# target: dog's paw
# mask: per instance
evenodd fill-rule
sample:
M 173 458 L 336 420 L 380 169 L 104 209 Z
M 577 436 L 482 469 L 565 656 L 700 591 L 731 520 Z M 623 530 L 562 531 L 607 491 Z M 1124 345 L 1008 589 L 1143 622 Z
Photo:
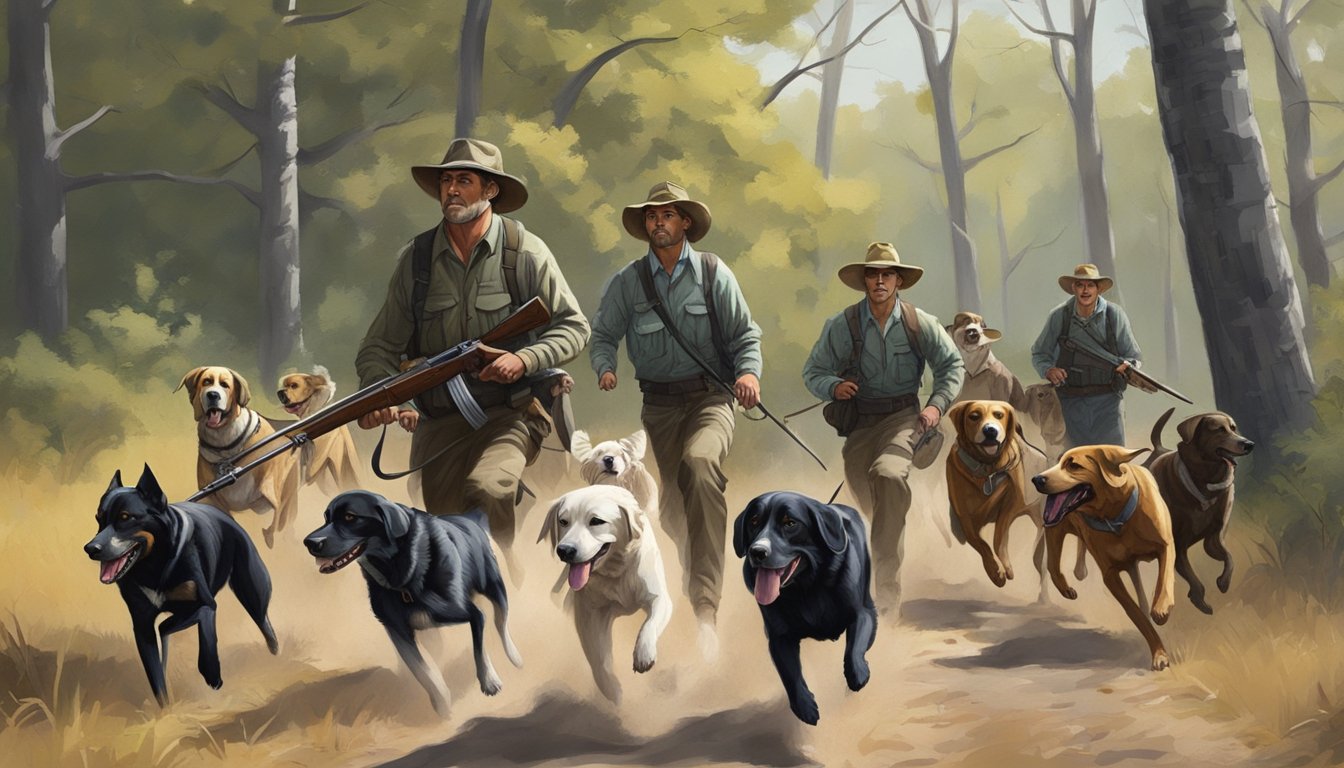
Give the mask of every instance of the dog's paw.
M 1056 587 L 1060 594 L 1067 600 L 1075 600 L 1077 597 L 1077 593 L 1075 589 L 1067 585 L 1058 585 L 1057 583 Z
M 1165 649 L 1160 648 L 1153 654 L 1151 667 L 1152 671 L 1161 671 L 1166 669 L 1171 665 Z
M 655 665 L 656 659 L 656 648 L 652 648 L 646 649 L 637 645 L 634 655 L 633 662 L 633 668 L 635 672 L 640 673 L 648 672 Z
M 1219 575 L 1216 581 L 1217 586 L 1222 593 L 1226 593 L 1230 587 L 1230 574 Z
M 1154 605 L 1150 612 L 1150 616 L 1155 624 L 1160 626 L 1166 623 L 1170 614 L 1170 606 L 1162 606 Z
M 845 664 L 845 677 L 849 688 L 854 691 L 859 691 L 867 684 L 870 678 L 870 669 L 865 659 L 860 657 L 855 664 L 851 665 L 850 660 L 846 657 Z
M 211 689 L 219 690 L 223 684 L 222 677 L 216 675 L 212 678 L 208 676 L 205 677 L 205 681 Z
M 1008 577 L 1005 573 L 1004 569 L 997 561 L 991 560 L 985 560 L 984 565 L 987 575 L 997 588 L 1005 586 Z
M 498 676 L 492 669 L 489 674 L 480 680 L 480 687 L 482 692 L 488 696 L 495 696 L 502 688 L 502 682 Z
M 797 700 L 791 701 L 790 705 L 791 709 L 797 718 L 806 724 L 815 726 L 819 720 L 819 709 L 814 696 L 810 692 L 806 692 Z
M 1199 610 L 1207 615 L 1212 615 L 1214 611 L 1204 598 L 1204 594 L 1191 591 L 1188 596 L 1192 604 Z
M 274 543 L 274 531 L 271 527 L 267 527 L 262 531 L 265 544 L 268 549 L 273 549 Z

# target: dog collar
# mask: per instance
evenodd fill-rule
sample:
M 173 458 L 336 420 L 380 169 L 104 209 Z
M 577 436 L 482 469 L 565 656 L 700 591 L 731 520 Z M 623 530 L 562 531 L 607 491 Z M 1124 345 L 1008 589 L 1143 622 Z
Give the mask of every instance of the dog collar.
M 212 453 L 222 457 L 217 461 L 211 461 L 215 468 L 217 476 L 223 476 L 234 469 L 233 459 L 239 455 L 229 453 L 250 437 L 258 433 L 262 422 L 261 418 L 256 412 L 249 409 L 249 420 L 252 424 L 251 429 L 245 428 L 239 437 L 226 446 L 216 447 L 203 442 L 201 444 L 202 451 L 208 450 Z M 210 461 L 210 456 L 205 457 Z
M 1082 516 L 1087 525 L 1095 530 L 1107 533 L 1119 534 L 1124 524 L 1129 521 L 1137 507 L 1139 495 L 1139 489 L 1135 487 L 1120 515 L 1114 518 L 1097 518 L 1087 515 Z
M 1193 479 L 1185 462 L 1178 453 L 1176 457 L 1177 473 L 1182 484 L 1186 489 L 1199 503 L 1202 510 L 1207 510 L 1214 502 L 1214 497 L 1203 493 Z M 1217 493 L 1227 489 L 1232 484 L 1234 477 L 1234 472 L 1229 472 L 1227 479 L 1219 483 L 1210 483 L 1205 486 L 1207 490 Z
M 971 456 L 962 446 L 957 445 L 957 456 L 975 478 L 984 478 L 981 488 L 983 495 L 988 496 L 993 494 L 995 490 L 1007 480 L 1009 472 L 1016 466 L 1020 459 L 1020 454 L 1016 456 L 1003 468 L 992 472 L 988 470 L 992 465 L 978 460 Z

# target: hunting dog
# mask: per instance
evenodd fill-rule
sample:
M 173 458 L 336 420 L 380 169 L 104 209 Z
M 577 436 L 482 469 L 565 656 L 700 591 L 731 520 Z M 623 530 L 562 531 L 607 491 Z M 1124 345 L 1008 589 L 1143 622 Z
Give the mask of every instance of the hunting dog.
M 652 476 L 647 470 L 642 460 L 646 452 L 647 438 L 645 431 L 641 429 L 625 438 L 601 442 L 593 446 L 587 431 L 575 430 L 571 443 L 571 453 L 580 463 L 580 472 L 584 481 L 591 485 L 614 485 L 625 489 L 633 494 L 640 508 L 648 515 L 656 515 L 658 500 L 657 486 Z
M 523 663 L 508 631 L 508 598 L 488 536 L 488 524 L 482 512 L 436 517 L 367 491 L 351 491 L 334 497 L 325 511 L 325 524 L 306 537 L 303 543 L 316 560 L 320 573 L 332 574 L 357 560 L 365 577 L 373 613 L 382 624 L 399 655 L 426 692 L 437 714 L 446 717 L 449 712 L 450 694 L 438 668 L 426 662 L 415 639 L 416 631 L 444 625 L 470 623 L 476 672 L 482 692 L 493 697 L 503 686 L 484 648 L 485 614 L 471 602 L 473 594 L 483 594 L 494 606 L 494 622 L 509 660 L 519 668 Z
M 216 632 L 216 597 L 227 583 L 261 631 L 272 654 L 278 653 L 278 641 L 267 614 L 271 593 L 270 575 L 246 532 L 230 516 L 215 507 L 196 503 L 170 504 L 147 464 L 135 487 L 124 487 L 118 470 L 97 505 L 98 533 L 83 547 L 89 557 L 100 563 L 100 582 L 117 585 L 130 613 L 137 648 L 153 694 L 161 707 L 169 703 L 164 671 L 168 658 L 169 635 L 196 626 L 199 632 L 198 670 L 208 685 L 217 690 L 222 684 Z M 169 617 L 155 628 L 158 616 L 167 611 Z
M 1017 408 L 1024 408 L 1026 401 L 1022 383 L 992 352 L 991 345 L 1002 338 L 1001 332 L 988 326 L 980 315 L 970 312 L 960 312 L 955 315 L 953 324 L 946 327 L 962 358 L 965 368 L 965 379 L 956 401 L 981 400 L 995 400 L 1007 402 Z
M 317 484 L 324 493 L 331 494 L 357 488 L 360 484 L 357 469 L 358 455 L 348 427 L 343 425 L 304 444 L 300 451 L 301 478 L 303 485 Z M 293 373 L 281 377 L 276 396 L 285 411 L 301 419 L 316 414 L 327 406 L 335 397 L 336 386 L 325 366 L 315 366 L 311 374 Z
M 1175 408 L 1164 413 L 1155 424 L 1151 434 L 1153 454 L 1145 464 L 1154 475 L 1159 489 L 1170 510 L 1176 555 L 1175 570 L 1190 584 L 1189 599 L 1202 612 L 1212 615 L 1213 609 L 1205 600 L 1205 588 L 1191 567 L 1187 549 L 1203 540 L 1206 553 L 1224 564 L 1216 583 L 1220 591 L 1227 593 L 1233 570 L 1232 559 L 1225 545 L 1226 528 L 1233 508 L 1236 459 L 1247 455 L 1254 449 L 1254 442 L 1238 433 L 1235 421 L 1223 412 L 1202 413 L 1186 419 L 1176 426 L 1180 439 L 1174 451 L 1162 446 L 1161 433 Z
M 1016 410 L 1008 402 L 975 400 L 956 403 L 948 410 L 947 419 L 956 432 L 956 442 L 945 463 L 953 533 L 962 544 L 970 544 L 981 557 L 987 575 L 996 586 L 1003 587 L 1014 575 L 1007 554 L 1008 533 L 1013 522 L 1021 516 L 1028 516 L 1037 528 L 1032 560 L 1040 576 L 1038 602 L 1048 602 L 1048 571 L 1046 565 L 1042 513 L 1044 498 L 1030 482 L 1031 478 L 1045 470 L 1049 463 L 1042 452 L 1023 438 Z M 1085 574 L 1085 553 L 1080 545 L 1074 575 Z M 990 523 L 994 524 L 994 541 L 992 549 L 980 532 Z
M 198 440 L 197 482 L 202 487 L 236 466 L 258 458 L 262 451 L 244 454 L 248 448 L 275 431 L 264 417 L 248 407 L 250 400 L 250 389 L 245 379 L 233 369 L 217 366 L 204 366 L 193 369 L 183 377 L 177 389 L 185 388 L 197 422 Z M 236 482 L 206 497 L 227 511 L 234 512 L 250 509 L 260 513 L 273 512 L 272 523 L 262 531 L 267 546 L 272 548 L 275 532 L 285 529 L 298 512 L 298 466 L 296 454 L 287 450 L 238 478 Z
M 1164 625 L 1174 604 L 1172 571 L 1175 557 L 1170 514 L 1151 472 L 1130 462 L 1148 448 L 1134 451 L 1118 446 L 1100 445 L 1076 447 L 1065 452 L 1058 463 L 1032 479 L 1038 491 L 1047 495 L 1042 521 L 1046 527 L 1050 574 L 1058 590 L 1069 600 L 1077 597 L 1059 570 L 1062 542 L 1066 532 L 1079 536 L 1101 571 L 1103 582 L 1148 642 L 1153 670 L 1163 670 L 1171 663 L 1155 628 L 1121 581 L 1120 573 L 1128 570 L 1134 579 L 1139 561 L 1158 559 L 1158 576 L 1150 614 L 1153 622 Z M 1135 580 L 1136 591 L 1142 589 Z
M 655 665 L 658 640 L 671 618 L 673 603 L 668 591 L 661 555 L 649 519 L 630 490 L 612 485 L 595 485 L 566 493 L 552 503 L 538 541 L 549 538 L 550 544 L 567 569 L 574 619 L 580 642 L 601 693 L 614 702 L 620 702 L 622 688 L 612 669 L 611 635 L 614 618 L 643 610 L 646 616 L 635 643 L 633 662 L 634 672 L 645 673 Z
M 795 492 L 770 492 L 754 498 L 735 520 L 733 544 L 737 556 L 745 558 L 743 571 L 746 584 L 759 603 L 771 657 L 783 683 L 793 713 L 804 722 L 814 726 L 819 720 L 819 708 L 803 676 L 800 657 L 800 641 L 804 638 L 834 640 L 845 634 L 844 674 L 850 690 L 858 691 L 866 685 L 871 675 L 865 655 L 875 639 L 877 616 L 870 589 L 871 565 L 864 524 L 858 512 L 845 505 L 825 504 Z

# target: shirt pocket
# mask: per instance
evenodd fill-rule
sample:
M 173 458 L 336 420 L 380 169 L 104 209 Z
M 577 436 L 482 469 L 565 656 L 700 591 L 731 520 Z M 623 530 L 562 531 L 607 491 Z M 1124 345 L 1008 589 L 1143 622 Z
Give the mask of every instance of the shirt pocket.
M 890 339 L 888 347 L 891 358 L 887 363 L 889 370 L 894 371 L 894 377 L 897 384 L 903 389 L 912 388 L 917 391 L 919 384 L 919 362 L 902 327 L 894 325 L 888 332 Z
M 444 350 L 456 343 L 455 337 L 459 333 L 458 306 L 460 302 L 460 297 L 452 292 L 426 295 L 421 322 L 421 352 L 425 354 L 433 354 Z
M 634 307 L 635 313 L 631 322 L 631 332 L 628 336 L 628 342 L 631 359 L 636 365 L 647 364 L 664 356 L 667 352 L 668 335 L 663 319 L 653 310 L 654 305 L 649 302 L 637 302 Z
M 509 314 L 511 303 L 511 296 L 506 292 L 485 292 L 485 286 L 482 286 L 482 292 L 478 293 L 474 304 L 476 317 L 473 326 L 480 335 L 493 328 L 506 319 Z
M 690 343 L 697 348 L 712 348 L 712 335 L 709 322 L 708 307 L 702 300 L 694 300 L 684 305 L 684 311 L 686 318 L 685 335 Z

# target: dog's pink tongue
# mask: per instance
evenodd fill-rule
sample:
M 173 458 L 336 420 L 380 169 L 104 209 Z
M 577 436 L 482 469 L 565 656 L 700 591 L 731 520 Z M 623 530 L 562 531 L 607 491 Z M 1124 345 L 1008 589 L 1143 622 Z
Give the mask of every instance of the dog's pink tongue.
M 222 411 L 216 410 L 209 410 L 207 417 L 207 426 L 211 428 L 215 428 L 219 427 L 222 421 L 223 415 Z
M 316 557 L 315 559 L 320 573 L 328 573 L 335 570 L 334 566 L 335 558 L 329 557 Z
M 759 604 L 768 605 L 774 602 L 780 595 L 782 576 L 784 569 L 760 568 L 757 570 L 754 591 L 754 595 Z
M 577 591 L 582 589 L 588 582 L 590 576 L 592 563 L 591 561 L 581 563 L 571 564 L 568 576 L 568 583 L 571 589 Z
M 100 581 L 105 584 L 113 583 L 118 572 L 124 562 L 130 555 L 130 552 L 115 560 L 102 562 L 100 572 Z

